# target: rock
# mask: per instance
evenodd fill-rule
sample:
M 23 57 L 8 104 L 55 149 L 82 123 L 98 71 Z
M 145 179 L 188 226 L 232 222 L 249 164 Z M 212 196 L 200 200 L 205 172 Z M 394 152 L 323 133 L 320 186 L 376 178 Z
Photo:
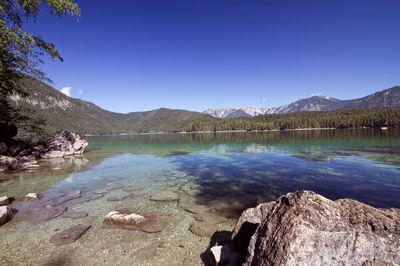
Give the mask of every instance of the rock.
M 1 197 L 0 198 L 0 206 L 5 205 L 9 205 L 7 204 L 11 203 L 11 198 L 10 198 L 6 195 Z
M 113 195 L 115 196 L 111 196 L 107 198 L 107 201 L 120 201 L 124 200 L 129 196 L 125 195 Z
M 67 202 L 81 197 L 81 192 L 79 191 L 74 191 L 70 192 L 62 197 L 60 197 L 52 201 L 52 203 L 56 205 L 60 205 Z
M 107 189 L 108 191 L 117 190 L 123 188 L 123 186 L 119 184 L 115 183 L 107 183 Z
M 174 192 L 168 191 L 163 191 L 161 192 L 156 194 L 150 197 L 150 200 L 157 201 L 178 201 L 180 197 L 178 196 L 180 195 Z
M 106 189 L 98 189 L 91 192 L 94 194 L 105 194 L 109 191 Z
M 42 196 L 36 193 L 29 193 L 25 195 L 23 199 L 23 200 L 36 201 L 41 199 L 42 197 Z
M 240 218 L 233 232 L 232 237 L 239 254 L 239 263 L 246 265 L 293 265 L 297 264 L 320 265 L 360 265 L 365 262 L 373 260 L 396 264 L 400 263 L 400 209 L 378 209 L 350 199 L 341 199 L 332 201 L 311 191 L 298 191 L 281 197 L 277 201 L 259 205 L 255 208 L 246 210 Z
M 8 153 L 8 149 L 7 145 L 3 142 L 0 142 L 0 155 L 6 155 Z
M 237 265 L 238 254 L 232 250 L 229 246 L 230 245 L 225 245 L 223 246 L 214 246 L 210 248 L 210 252 L 208 254 L 209 260 L 211 264 L 212 265 L 216 265 L 233 266 Z
M 211 237 L 218 229 L 218 227 L 216 225 L 207 223 L 205 222 L 195 222 L 194 224 L 193 222 L 189 229 L 191 232 L 201 237 Z
M 72 243 L 74 242 L 78 239 L 90 229 L 92 227 L 89 225 L 84 225 L 78 224 L 63 231 L 51 237 L 50 242 L 58 246 Z
M 0 225 L 2 225 L 9 221 L 10 220 L 14 217 L 14 209 L 8 206 L 0 206 Z
M 226 218 L 218 215 L 217 214 L 209 213 L 199 213 L 201 214 L 196 214 L 194 217 L 196 221 L 204 222 L 212 224 L 217 224 L 221 223 L 226 222 Z
M 83 218 L 88 216 L 88 213 L 86 212 L 81 211 L 79 212 L 67 212 L 62 215 L 61 216 L 61 217 L 66 218 L 76 219 Z
M 145 187 L 135 186 L 127 186 L 129 187 L 124 187 L 124 188 L 123 190 L 127 192 L 130 192 L 139 190 L 143 190 L 144 188 Z
M 15 158 L 7 156 L 0 155 L 0 172 L 8 171 L 10 170 L 14 170 L 18 168 L 20 166 L 18 160 Z
M 194 205 L 184 208 L 186 211 L 196 214 L 209 212 L 210 210 L 210 208 L 204 205 Z
M 46 143 L 46 152 L 40 157 L 45 158 L 58 158 L 67 156 L 76 155 L 82 154 L 85 150 L 88 144 L 89 143 L 85 140 L 76 132 L 65 131 L 56 135 Z
M 105 195 L 103 194 L 92 194 L 94 195 L 90 196 L 90 200 L 96 200 L 103 197 Z
M 181 218 L 167 214 L 140 213 L 134 212 L 126 212 L 126 213 L 114 211 L 109 213 L 105 218 L 104 221 L 105 224 L 113 225 L 127 229 L 136 230 L 151 233 L 163 231 L 161 230 L 170 223 L 176 222 Z

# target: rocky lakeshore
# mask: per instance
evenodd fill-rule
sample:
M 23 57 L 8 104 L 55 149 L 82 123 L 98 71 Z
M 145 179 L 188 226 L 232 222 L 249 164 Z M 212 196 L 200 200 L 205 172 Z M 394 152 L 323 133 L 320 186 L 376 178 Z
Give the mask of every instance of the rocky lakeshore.
M 378 209 L 351 199 L 341 199 L 333 201 L 311 191 L 298 191 L 293 193 L 289 193 L 272 202 L 261 204 L 254 208 L 247 209 L 240 217 L 229 241 L 212 246 L 208 251 L 208 256 L 212 265 L 354 265 L 400 265 L 400 209 Z
M 56 135 L 45 143 L 31 147 L 23 143 L 16 143 L 7 145 L 5 142 L 0 142 L 0 173 L 20 169 L 31 169 L 40 167 L 38 163 L 39 160 L 58 158 L 63 158 L 68 156 L 79 155 L 84 152 L 88 144 L 88 142 L 81 137 L 77 132 L 65 131 Z

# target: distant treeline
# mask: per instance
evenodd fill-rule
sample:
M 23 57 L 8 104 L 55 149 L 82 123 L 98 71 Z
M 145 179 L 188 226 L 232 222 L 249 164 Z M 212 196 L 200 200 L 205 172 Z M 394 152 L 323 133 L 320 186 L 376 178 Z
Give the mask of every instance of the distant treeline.
M 274 114 L 262 115 L 251 118 L 246 117 L 242 117 L 227 119 L 202 119 L 191 123 L 186 129 L 187 132 L 200 131 L 219 131 L 242 130 L 250 131 L 251 130 L 278 130 L 308 128 L 344 128 L 367 127 L 395 127 L 400 126 L 400 109 L 379 108 L 381 109 L 350 109 L 335 111 L 316 111 L 300 112 L 285 114 Z

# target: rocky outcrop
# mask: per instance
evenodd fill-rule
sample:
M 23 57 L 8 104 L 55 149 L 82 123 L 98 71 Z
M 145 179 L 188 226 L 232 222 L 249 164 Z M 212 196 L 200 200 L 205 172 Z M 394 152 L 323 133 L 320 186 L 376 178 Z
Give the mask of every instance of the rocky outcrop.
M 3 172 L 15 170 L 19 168 L 25 168 L 30 169 L 39 167 L 37 160 L 40 159 L 44 159 L 63 158 L 69 156 L 82 154 L 85 150 L 88 144 L 89 143 L 85 140 L 76 132 L 65 131 L 55 136 L 47 142 L 33 147 L 23 143 L 14 142 L 13 144 L 9 144 L 9 148 L 5 143 L 0 143 L 0 172 Z
M 239 264 L 248 265 L 359 265 L 373 261 L 377 261 L 396 264 L 400 264 L 400 209 L 378 209 L 350 199 L 341 199 L 332 201 L 311 191 L 298 191 L 281 197 L 276 201 L 263 204 L 243 212 L 233 232 L 232 237 L 236 251 L 239 255 Z
M 45 158 L 58 158 L 67 156 L 76 155 L 82 154 L 85 150 L 88 144 L 88 142 L 81 137 L 78 133 L 69 131 L 65 131 L 56 135 L 46 143 L 46 152 L 40 157 Z

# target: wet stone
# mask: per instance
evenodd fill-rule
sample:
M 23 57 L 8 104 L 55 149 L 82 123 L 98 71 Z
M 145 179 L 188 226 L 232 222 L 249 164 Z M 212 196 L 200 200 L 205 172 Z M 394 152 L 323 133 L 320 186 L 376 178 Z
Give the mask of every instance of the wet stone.
M 174 192 L 168 191 L 163 191 L 161 192 L 156 194 L 152 196 L 151 196 L 150 200 L 157 201 L 178 201 L 180 197 L 178 196 L 180 195 Z
M 205 222 L 196 222 L 192 224 L 189 229 L 192 233 L 201 237 L 211 237 L 218 229 L 218 227 L 216 225 L 207 223 Z
M 126 229 L 136 230 L 151 233 L 159 232 L 163 230 L 169 223 L 174 223 L 180 220 L 182 218 L 167 214 L 146 213 L 132 212 L 121 212 L 115 211 L 111 212 L 105 217 L 104 222 L 107 225 L 111 225 Z
M 84 225 L 78 224 L 63 231 L 51 237 L 50 242 L 57 246 L 62 245 L 69 244 L 74 242 L 79 239 L 82 235 L 86 233 L 86 231 L 92 226 L 88 225 Z
M 80 198 L 74 199 L 70 201 L 68 201 L 68 204 L 76 204 L 85 202 L 89 202 L 90 200 L 90 198 L 86 197 L 82 197 Z
M 94 195 L 90 196 L 90 200 L 96 200 L 101 198 L 105 195 L 103 194 L 92 194 Z
M 94 194 L 105 194 L 109 191 L 106 189 L 98 189 L 91 192 Z
M 115 196 L 111 196 L 107 198 L 107 201 L 120 201 L 124 200 L 129 196 L 125 195 L 113 195 Z
M 0 198 L 0 206 L 4 205 L 8 205 L 11 201 L 11 199 L 6 195 L 1 197 Z
M 88 216 L 88 213 L 86 212 L 81 211 L 79 212 L 67 212 L 62 215 L 61 216 L 61 217 L 66 218 L 76 219 L 83 218 Z
M 133 199 L 140 197 L 142 197 L 146 195 L 145 193 L 132 193 L 128 196 L 131 198 L 135 198 Z
M 64 203 L 81 197 L 81 192 L 79 191 L 72 191 L 74 192 L 70 192 L 64 196 L 56 199 L 51 202 L 55 204 L 56 205 L 60 205 Z
M 133 191 L 142 190 L 144 189 L 144 187 L 136 186 L 127 186 L 129 187 L 124 187 L 123 191 L 129 192 Z
M 14 217 L 14 209 L 8 206 L 1 206 L 0 209 L 0 225 L 2 225 L 6 223 Z
M 108 191 L 117 190 L 123 188 L 123 186 L 119 184 L 113 183 L 108 183 L 107 185 L 107 189 Z
M 24 200 L 34 201 L 39 200 L 43 197 L 36 193 L 29 193 L 25 195 L 23 199 Z

